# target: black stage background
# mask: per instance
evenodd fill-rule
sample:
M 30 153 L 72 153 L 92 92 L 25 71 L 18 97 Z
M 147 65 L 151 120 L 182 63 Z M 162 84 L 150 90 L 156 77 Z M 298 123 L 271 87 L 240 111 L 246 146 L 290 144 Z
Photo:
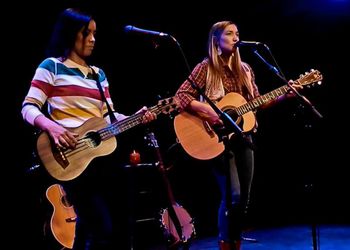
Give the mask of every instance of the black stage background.
M 21 103 L 27 91 L 35 69 L 44 57 L 44 50 L 58 13 L 67 7 L 80 6 L 89 10 L 96 16 L 98 33 L 95 53 L 92 62 L 104 69 L 109 79 L 111 93 L 117 108 L 122 113 L 131 114 L 143 105 L 154 106 L 159 97 L 171 97 L 189 73 L 178 47 L 172 40 L 125 33 L 123 29 L 126 24 L 142 28 L 165 32 L 175 37 L 180 44 L 192 69 L 206 54 L 206 40 L 210 26 L 216 21 L 230 19 L 238 24 L 242 40 L 254 40 L 267 44 L 288 79 L 297 79 L 300 74 L 311 69 L 318 69 L 324 76 L 323 84 L 303 92 L 325 118 L 319 120 L 308 108 L 303 108 L 295 101 L 289 101 L 258 113 L 259 129 L 255 142 L 257 146 L 256 157 L 256 171 L 250 215 L 252 226 L 279 223 L 310 222 L 310 213 L 317 215 L 317 223 L 329 222 L 344 223 L 349 222 L 347 199 L 349 190 L 347 154 L 348 142 L 347 113 L 345 109 L 347 95 L 348 45 L 345 37 L 350 21 L 348 1 L 269 1 L 251 2 L 237 5 L 233 2 L 214 2 L 208 7 L 200 4 L 204 9 L 189 7 L 190 3 L 166 2 L 162 4 L 129 2 L 122 5 L 108 1 L 63 1 L 51 2 L 46 5 L 32 2 L 30 8 L 11 7 L 10 17 L 4 20 L 6 49 L 11 56 L 5 63 L 9 73 L 2 83 L 7 86 L 3 98 L 10 98 L 9 120 L 5 120 L 6 128 L 6 146 L 9 150 L 4 179 L 12 185 L 6 185 L 5 193 L 9 194 L 10 216 L 12 236 L 23 235 L 25 241 L 34 246 L 42 240 L 42 225 L 44 192 L 51 181 L 43 170 L 26 173 L 27 169 L 32 166 L 31 153 L 35 140 L 32 129 L 24 124 L 20 115 Z M 173 165 L 170 176 L 176 198 L 196 219 L 197 232 L 199 236 L 215 234 L 216 207 L 218 203 L 218 193 L 209 166 L 186 155 L 179 145 L 174 146 L 175 136 L 171 118 L 161 116 L 151 126 L 157 137 L 166 162 Z M 143 140 L 144 128 L 139 127 L 118 136 L 118 147 L 110 163 L 116 167 L 107 170 L 111 179 L 111 195 L 126 183 L 120 182 L 119 173 L 127 163 L 129 153 L 135 148 L 139 151 L 144 162 L 152 161 L 152 153 Z M 256 76 L 256 81 L 261 93 L 268 92 L 284 84 L 247 48 L 241 48 L 242 59 L 253 66 Z M 117 204 L 116 213 L 124 203 L 115 197 L 110 200 Z M 156 178 L 145 174 L 146 178 L 153 182 Z M 262 50 L 262 54 L 272 63 L 271 58 Z M 309 184 L 314 185 L 310 194 Z

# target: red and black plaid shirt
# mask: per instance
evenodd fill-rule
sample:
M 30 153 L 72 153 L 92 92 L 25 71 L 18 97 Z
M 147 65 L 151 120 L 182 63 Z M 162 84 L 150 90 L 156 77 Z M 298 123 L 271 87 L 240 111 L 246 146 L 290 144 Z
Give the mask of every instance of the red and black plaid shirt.
M 250 66 L 246 64 L 249 68 L 252 78 L 251 78 L 253 89 L 253 96 L 251 96 L 246 88 L 240 89 L 237 88 L 237 79 L 230 69 L 227 67 L 224 68 L 223 82 L 225 94 L 231 92 L 235 92 L 240 94 L 248 101 L 260 95 L 256 84 L 255 83 L 255 77 L 253 72 Z M 180 87 L 176 93 L 177 98 L 181 109 L 186 109 L 187 105 L 193 100 L 199 98 L 199 94 L 196 89 L 193 88 L 188 78 Z M 192 81 L 196 83 L 201 89 L 205 89 L 206 84 L 208 67 L 209 63 L 207 58 L 202 61 L 203 62 L 198 63 L 192 72 L 190 77 Z

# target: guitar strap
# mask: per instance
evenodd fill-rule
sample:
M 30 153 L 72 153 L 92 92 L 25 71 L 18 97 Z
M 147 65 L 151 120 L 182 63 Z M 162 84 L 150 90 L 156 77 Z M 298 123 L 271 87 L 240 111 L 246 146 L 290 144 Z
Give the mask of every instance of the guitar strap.
M 95 80 L 97 85 L 102 99 L 106 104 L 108 111 L 109 116 L 112 124 L 115 120 L 116 122 L 116 118 L 113 111 L 112 110 L 107 100 L 106 99 L 105 95 L 100 82 L 99 79 L 98 75 L 90 65 L 90 69 L 92 70 L 92 74 L 94 79 Z

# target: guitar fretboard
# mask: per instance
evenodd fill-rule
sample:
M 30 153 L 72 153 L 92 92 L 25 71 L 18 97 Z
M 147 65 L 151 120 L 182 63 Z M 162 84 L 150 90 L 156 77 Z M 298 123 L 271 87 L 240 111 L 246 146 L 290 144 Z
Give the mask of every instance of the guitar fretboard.
M 289 90 L 289 86 L 288 85 L 284 85 L 266 94 L 260 96 L 240 106 L 235 109 L 237 114 L 240 116 L 246 113 L 255 109 L 264 104 L 268 103 L 268 102 L 273 100 L 280 96 L 284 95 Z
M 102 140 L 104 140 L 108 139 L 136 126 L 142 123 L 143 119 L 142 119 L 144 114 L 142 113 L 137 113 L 126 118 L 121 121 L 117 121 L 108 126 L 107 127 L 100 130 L 98 132 Z M 172 98 L 167 98 L 169 99 L 163 100 L 158 104 L 147 109 L 149 110 L 149 111 L 158 115 L 163 112 L 166 113 L 170 113 L 173 108 L 174 104 L 172 100 Z

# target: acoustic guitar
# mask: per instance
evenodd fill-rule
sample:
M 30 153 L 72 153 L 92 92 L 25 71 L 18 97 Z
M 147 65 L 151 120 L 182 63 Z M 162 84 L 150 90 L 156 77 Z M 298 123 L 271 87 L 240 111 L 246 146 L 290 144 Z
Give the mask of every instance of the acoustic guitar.
M 80 175 L 94 158 L 112 153 L 117 148 L 117 141 L 115 136 L 142 123 L 143 113 L 137 113 L 126 118 L 126 119 L 109 124 L 102 118 L 95 117 L 88 120 L 80 126 L 70 130 L 78 134 L 78 143 L 75 148 L 67 148 L 57 147 L 51 140 L 49 135 L 45 132 L 40 133 L 37 142 L 37 151 L 42 163 L 51 176 L 59 180 L 65 181 L 73 179 Z M 173 97 L 159 100 L 158 104 L 148 109 L 148 110 L 157 114 L 169 114 L 177 109 Z
M 74 241 L 75 233 L 76 218 L 77 218 L 74 208 L 68 201 L 66 197 L 66 194 L 62 186 L 58 184 L 53 184 L 48 188 L 46 192 L 46 196 L 49 201 L 53 207 L 53 213 L 51 217 L 50 224 L 51 231 L 56 240 L 63 246 L 67 248 L 72 249 Z
M 224 144 L 222 140 L 220 140 L 222 133 L 228 134 L 230 138 L 235 134 L 231 131 L 226 131 L 212 127 L 199 115 L 195 115 L 185 111 L 183 111 L 175 117 L 174 124 L 175 132 L 179 142 L 187 153 L 191 156 L 197 159 L 204 160 L 212 159 L 220 154 L 224 151 Z M 232 92 L 224 96 L 217 104 L 220 109 L 231 117 L 241 129 L 244 133 L 252 131 L 255 127 L 256 123 L 256 118 L 253 111 L 260 106 L 269 102 L 287 93 L 290 89 L 289 85 L 287 84 L 276 89 L 266 94 L 260 96 L 248 102 L 240 94 Z M 304 86 L 311 86 L 316 84 L 321 84 L 322 76 L 318 70 L 311 70 L 311 71 L 299 77 L 294 83 Z

